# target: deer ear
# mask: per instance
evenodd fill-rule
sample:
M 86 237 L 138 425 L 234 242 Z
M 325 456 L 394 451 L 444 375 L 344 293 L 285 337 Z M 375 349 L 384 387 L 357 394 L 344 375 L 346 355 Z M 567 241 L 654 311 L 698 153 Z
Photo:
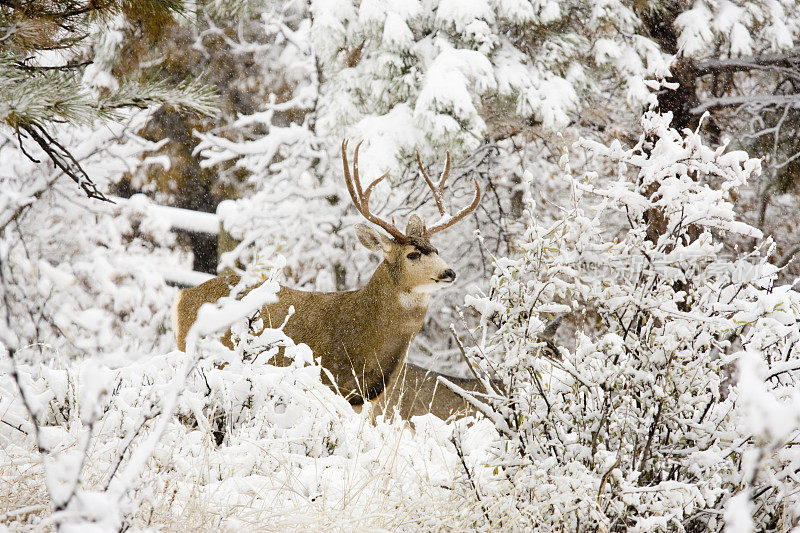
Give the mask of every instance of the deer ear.
M 420 217 L 415 214 L 412 214 L 408 221 L 406 229 L 406 235 L 422 236 L 424 232 L 425 227 L 424 223 Z
M 375 229 L 365 224 L 356 224 L 355 226 L 356 234 L 361 244 L 370 250 L 377 252 L 388 253 L 394 245 L 393 241 Z

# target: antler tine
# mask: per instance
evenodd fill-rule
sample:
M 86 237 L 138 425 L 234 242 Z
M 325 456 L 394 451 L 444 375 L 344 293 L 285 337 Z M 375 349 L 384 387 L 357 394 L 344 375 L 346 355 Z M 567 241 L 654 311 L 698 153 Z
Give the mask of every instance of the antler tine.
M 348 145 L 348 139 L 343 139 L 341 147 L 341 153 L 343 168 L 343 172 L 347 188 L 352 200 L 356 203 L 356 196 L 355 191 L 352 184 L 346 150 Z
M 365 204 L 368 204 L 370 196 L 374 187 L 389 175 L 389 170 L 382 175 L 373 181 L 364 191 L 363 196 L 363 200 Z
M 360 200 L 353 185 L 346 151 L 348 143 L 348 139 L 343 139 L 341 148 L 343 168 L 345 181 L 347 188 L 353 202 L 359 211 L 361 212 Z
M 447 156 L 445 172 L 444 173 L 444 179 L 441 180 L 438 187 L 433 183 L 423 166 L 418 152 L 417 150 L 416 155 L 419 168 L 422 175 L 432 192 L 434 197 L 434 200 L 441 215 L 445 215 L 446 211 L 443 204 L 443 195 L 441 186 L 446 178 L 446 174 L 449 173 L 449 151 Z
M 449 149 L 446 153 L 445 163 L 445 167 L 440 177 L 440 180 L 438 186 L 440 190 L 442 190 L 447 179 L 449 175 L 450 169 L 450 162 Z
M 351 175 L 347 158 L 346 151 L 348 142 L 345 138 L 342 143 L 342 157 L 345 181 L 352 200 L 356 208 L 363 217 L 369 221 L 379 226 L 385 230 L 399 242 L 403 243 L 408 241 L 408 237 L 399 230 L 395 225 L 372 214 L 369 209 L 369 198 L 375 186 L 389 175 L 388 171 L 371 183 L 366 190 L 362 190 L 360 183 L 360 178 L 358 172 L 358 152 L 361 142 L 358 143 L 355 151 L 353 167 L 353 174 Z
M 363 198 L 363 191 L 361 185 L 359 173 L 358 161 L 359 149 L 363 142 L 363 140 L 357 144 L 355 150 L 353 164 L 353 175 L 355 183 L 356 190 L 358 193 L 359 198 Z
M 481 197 L 481 190 L 476 178 L 474 179 L 475 191 L 475 195 L 471 204 L 463 209 L 454 216 L 449 219 L 439 224 L 427 229 L 427 236 L 445 229 L 455 224 L 475 210 L 479 204 Z

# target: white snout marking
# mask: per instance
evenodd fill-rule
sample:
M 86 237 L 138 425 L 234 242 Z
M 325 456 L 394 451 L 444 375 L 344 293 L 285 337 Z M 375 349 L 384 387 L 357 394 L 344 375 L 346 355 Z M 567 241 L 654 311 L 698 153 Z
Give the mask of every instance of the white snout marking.
M 429 294 L 446 286 L 450 285 L 453 281 L 447 281 L 443 280 L 439 281 L 433 279 L 428 283 L 419 285 L 413 288 L 412 292 L 420 294 Z

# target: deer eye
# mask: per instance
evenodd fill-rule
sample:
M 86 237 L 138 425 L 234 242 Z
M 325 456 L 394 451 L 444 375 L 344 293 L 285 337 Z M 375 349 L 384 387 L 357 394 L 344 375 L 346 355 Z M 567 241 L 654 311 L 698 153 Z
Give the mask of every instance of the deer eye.
M 411 260 L 415 260 L 419 258 L 421 255 L 421 253 L 417 251 L 416 251 L 409 253 L 407 256 L 407 258 Z

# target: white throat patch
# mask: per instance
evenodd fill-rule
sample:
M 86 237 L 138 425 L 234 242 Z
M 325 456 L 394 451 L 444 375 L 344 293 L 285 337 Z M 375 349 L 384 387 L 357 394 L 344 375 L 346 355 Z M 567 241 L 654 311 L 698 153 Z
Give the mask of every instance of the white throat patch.
M 410 309 L 427 306 L 429 298 L 429 292 L 417 292 L 416 290 L 413 292 L 400 292 L 398 295 L 398 299 L 400 306 L 406 309 Z

